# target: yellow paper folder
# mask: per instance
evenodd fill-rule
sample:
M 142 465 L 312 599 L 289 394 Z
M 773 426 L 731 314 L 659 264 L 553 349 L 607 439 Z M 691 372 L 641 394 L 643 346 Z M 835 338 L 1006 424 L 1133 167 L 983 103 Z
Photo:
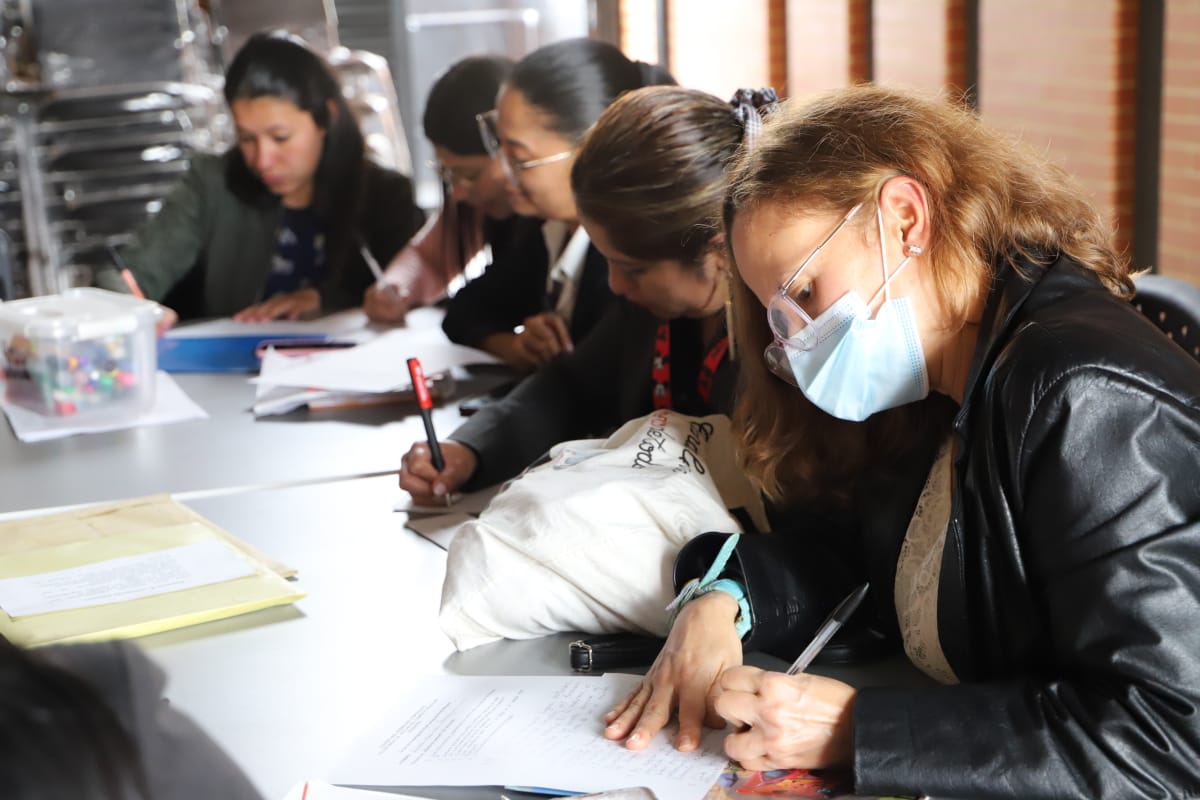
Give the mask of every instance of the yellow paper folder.
M 253 570 L 246 577 L 109 604 L 12 618 L 0 611 L 0 634 L 24 646 L 141 636 L 293 602 L 306 594 L 286 579 L 296 573 L 164 495 L 0 524 L 0 580 L 50 572 L 207 541 L 221 541 Z

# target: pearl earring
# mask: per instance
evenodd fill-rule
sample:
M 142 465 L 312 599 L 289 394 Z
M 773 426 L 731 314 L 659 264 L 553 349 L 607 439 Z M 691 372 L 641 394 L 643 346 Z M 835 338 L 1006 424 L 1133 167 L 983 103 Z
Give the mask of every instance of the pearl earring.
M 910 257 L 920 256 L 923 252 L 923 248 L 917 245 L 911 244 L 905 245 L 905 253 Z

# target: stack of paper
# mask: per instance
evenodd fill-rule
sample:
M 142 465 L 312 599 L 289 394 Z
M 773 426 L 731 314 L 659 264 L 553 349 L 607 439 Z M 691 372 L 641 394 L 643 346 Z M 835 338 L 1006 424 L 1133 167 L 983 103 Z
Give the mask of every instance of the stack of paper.
M 411 381 L 407 367 L 407 358 L 418 357 L 427 376 L 447 372 L 454 367 L 498 362 L 496 358 L 485 352 L 450 343 L 438 326 L 395 328 L 357 347 L 297 357 L 284 357 L 270 350 L 264 355 L 259 377 L 251 380 L 257 384 L 254 412 L 259 415 L 284 413 L 302 405 L 355 405 L 411 399 Z
M 295 572 L 272 560 L 166 496 L 162 496 L 0 524 L 0 634 L 24 646 L 140 636 L 293 602 L 305 594 L 285 579 Z

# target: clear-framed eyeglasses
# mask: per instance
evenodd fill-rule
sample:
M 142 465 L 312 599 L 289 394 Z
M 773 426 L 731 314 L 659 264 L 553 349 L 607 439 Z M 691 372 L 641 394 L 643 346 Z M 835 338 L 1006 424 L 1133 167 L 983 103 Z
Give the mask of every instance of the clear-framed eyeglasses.
M 767 350 L 777 346 L 805 350 L 813 349 L 821 339 L 821 331 L 817 330 L 813 317 L 791 296 L 792 288 L 813 260 L 862 207 L 860 203 L 850 209 L 826 237 L 822 240 L 772 296 L 767 307 L 768 322 L 776 341 Z
M 479 129 L 481 140 L 490 157 L 499 159 L 501 166 L 508 181 L 514 185 L 518 185 L 520 173 L 529 169 L 565 160 L 575 155 L 575 150 L 571 149 L 543 157 L 522 161 L 513 159 L 501 145 L 496 124 L 497 110 L 492 110 L 475 116 Z
M 790 294 L 792 288 L 809 264 L 863 206 L 859 202 L 844 216 L 833 229 L 800 264 L 787 281 L 783 283 L 770 300 L 767 307 L 768 322 L 775 339 L 764 350 L 763 357 L 770 372 L 794 387 L 798 385 L 789 361 L 788 349 L 811 350 L 824 338 L 813 318 Z
M 475 168 L 466 169 L 449 167 L 437 160 L 429 160 L 425 164 L 437 173 L 442 183 L 451 188 L 458 186 L 469 187 L 480 179 L 486 170 Z

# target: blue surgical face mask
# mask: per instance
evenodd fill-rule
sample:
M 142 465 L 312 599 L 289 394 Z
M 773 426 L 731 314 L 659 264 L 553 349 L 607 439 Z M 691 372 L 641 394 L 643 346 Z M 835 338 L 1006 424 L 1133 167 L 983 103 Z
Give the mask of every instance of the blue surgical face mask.
M 787 364 L 797 386 L 813 404 L 835 417 L 850 421 L 862 421 L 879 412 L 922 399 L 928 395 L 929 387 L 923 351 L 910 298 L 891 298 L 888 285 L 910 261 L 908 256 L 889 276 L 883 244 L 882 213 L 879 217 L 881 258 L 883 266 L 885 300 L 872 319 L 868 304 L 853 289 L 815 318 L 811 326 L 792 338 L 809 337 L 802 347 L 785 345 L 772 354 L 776 357 L 786 354 Z

